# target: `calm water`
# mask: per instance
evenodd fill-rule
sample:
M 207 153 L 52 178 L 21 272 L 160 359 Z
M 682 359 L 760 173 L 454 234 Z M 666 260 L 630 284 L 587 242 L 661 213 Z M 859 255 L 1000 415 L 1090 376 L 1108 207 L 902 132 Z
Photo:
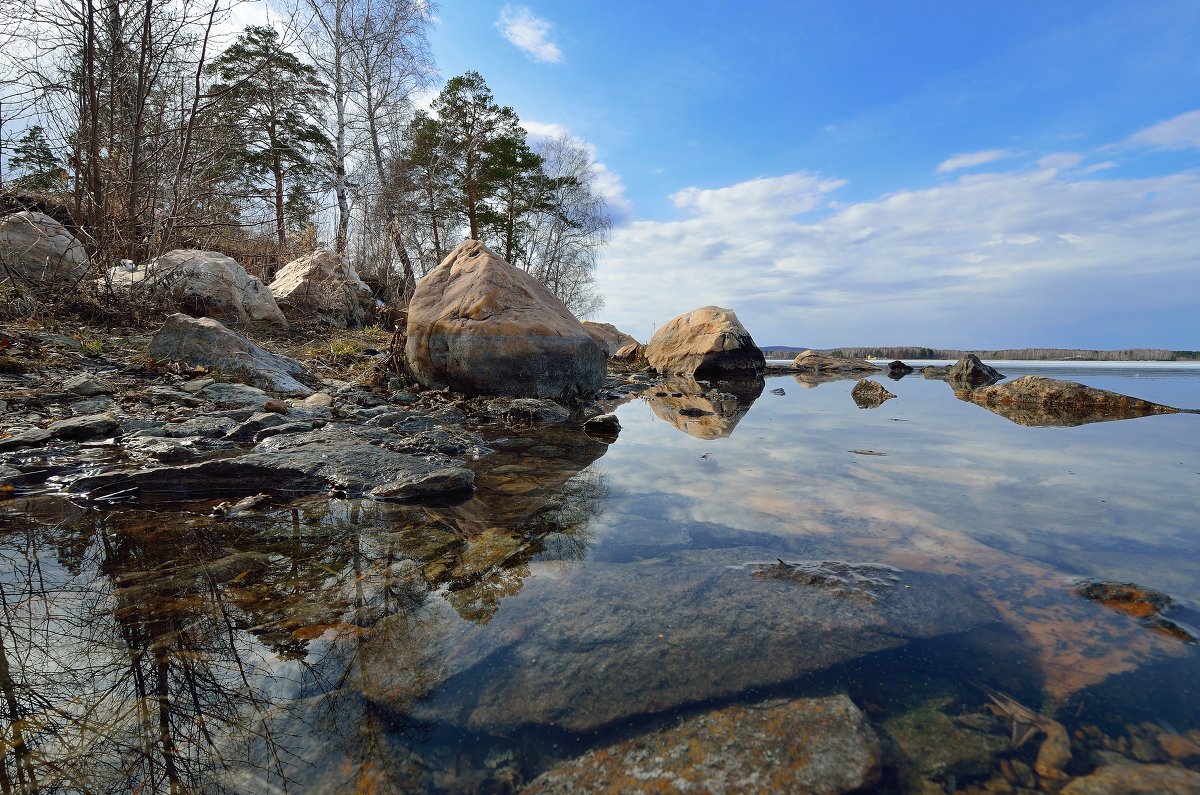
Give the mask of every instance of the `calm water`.
M 491 428 L 497 453 L 479 464 L 479 493 L 464 505 L 425 509 L 323 499 L 256 517 L 221 520 L 190 514 L 85 511 L 48 494 L 0 501 L 0 679 L 7 729 L 3 791 L 509 791 L 561 760 L 721 704 L 846 691 L 903 749 L 917 748 L 911 716 L 933 708 L 950 717 L 979 711 L 990 688 L 1076 728 L 1093 725 L 1112 743 L 1143 721 L 1172 734 L 1200 728 L 1197 647 L 1186 639 L 1200 605 L 1200 416 L 1185 414 L 1057 427 L 1028 427 L 956 398 L 949 386 L 917 375 L 895 382 L 879 378 L 897 397 L 874 409 L 857 409 L 850 396 L 853 379 L 810 385 L 790 376 L 769 378 L 757 399 L 645 398 L 616 409 L 624 430 L 610 447 L 568 429 L 530 434 Z M 1200 409 L 1200 366 L 999 363 L 1002 372 L 1063 378 L 1179 407 Z M 1075 595 L 1080 578 L 1133 582 L 1172 596 L 1173 633 Z M 754 575 L 755 565 L 779 560 L 884 564 L 897 571 L 883 584 L 806 585 Z M 1005 747 L 973 766 L 939 767 L 912 754 L 925 779 L 946 788 L 989 777 L 1001 757 L 1031 759 L 1037 748 L 1011 749 Z M 678 411 L 689 406 L 712 412 L 689 418 Z

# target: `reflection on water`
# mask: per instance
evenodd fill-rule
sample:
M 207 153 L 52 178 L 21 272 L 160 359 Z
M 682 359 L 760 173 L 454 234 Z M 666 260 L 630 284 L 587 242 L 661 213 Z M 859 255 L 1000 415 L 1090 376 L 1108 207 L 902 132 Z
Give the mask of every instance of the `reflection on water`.
M 1196 767 L 1185 745 L 1200 726 L 1196 646 L 1133 615 L 1079 595 L 1080 579 L 1138 583 L 1155 594 L 1163 617 L 1193 626 L 1200 577 L 1193 497 L 1200 473 L 1200 417 L 1179 415 L 1065 428 L 1024 428 L 957 400 L 944 383 L 907 378 L 891 387 L 901 398 L 861 413 L 849 398 L 852 380 L 758 400 L 762 382 L 738 393 L 723 384 L 679 384 L 618 409 L 624 430 L 611 447 L 569 427 L 491 433 L 494 454 L 475 462 L 477 493 L 455 506 L 418 507 L 345 500 L 300 501 L 261 514 L 228 518 L 81 509 L 52 496 L 0 501 L 0 739 L 0 792 L 511 791 L 563 759 L 731 704 L 846 692 L 900 753 L 883 779 L 898 792 L 951 787 L 1034 768 L 1040 741 L 1013 748 L 1011 714 L 1027 707 L 1075 737 L 1061 776 L 1087 775 L 1105 758 Z M 1200 369 L 1191 378 L 1076 372 L 1073 379 L 1172 405 L 1200 405 Z M 856 448 L 887 452 L 878 458 L 850 455 Z

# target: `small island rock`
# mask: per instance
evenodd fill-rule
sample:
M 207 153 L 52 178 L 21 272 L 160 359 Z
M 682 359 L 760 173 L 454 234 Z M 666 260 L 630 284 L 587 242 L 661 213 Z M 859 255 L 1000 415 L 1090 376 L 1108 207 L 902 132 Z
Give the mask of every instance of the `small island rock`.
M 1033 427 L 1051 426 L 1068 427 L 1094 422 L 1136 418 L 1152 415 L 1178 413 L 1179 409 L 1073 382 L 1038 376 L 1024 376 L 1011 382 L 975 389 L 961 389 L 956 393 L 959 398 L 977 404 L 1018 424 Z
M 867 360 L 851 358 L 837 357 L 811 350 L 806 350 L 797 355 L 792 364 L 792 370 L 812 371 L 822 373 L 847 372 L 876 372 L 879 368 Z
M 863 379 L 858 382 L 851 391 L 852 398 L 859 408 L 877 408 L 887 400 L 896 397 L 879 383 L 868 379 Z
M 1004 378 L 1003 374 L 983 362 L 976 355 L 967 353 L 946 373 L 946 380 L 956 387 L 970 388 L 994 384 Z
M 602 387 L 605 376 L 605 352 L 562 302 L 534 277 L 510 265 L 478 241 L 468 240 L 456 247 L 437 268 L 420 280 L 409 306 L 405 357 L 415 378 L 427 388 L 448 387 L 460 393 L 563 399 L 590 393 Z
M 677 317 L 662 326 L 653 336 L 646 348 L 646 358 L 650 365 L 661 373 L 695 378 L 752 379 L 762 375 L 765 365 L 764 355 L 732 310 L 714 306 L 707 306 Z

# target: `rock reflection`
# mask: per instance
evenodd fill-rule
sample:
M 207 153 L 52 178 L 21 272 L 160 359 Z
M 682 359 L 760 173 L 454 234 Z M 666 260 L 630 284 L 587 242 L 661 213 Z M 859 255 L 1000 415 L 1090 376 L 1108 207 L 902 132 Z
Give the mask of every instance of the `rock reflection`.
M 432 508 L 340 500 L 305 504 L 271 514 L 227 519 L 147 513 L 82 511 L 52 497 L 35 505 L 8 501 L 0 521 L 0 792 L 28 793 L 61 789 L 94 792 L 266 791 L 284 789 L 372 792 L 428 790 L 433 769 L 454 769 L 454 760 L 430 761 L 424 742 L 434 727 L 411 716 L 414 704 L 436 691 L 445 679 L 442 641 L 462 618 L 486 624 L 506 595 L 520 590 L 534 560 L 574 561 L 587 554 L 587 524 L 599 511 L 605 488 L 602 472 L 582 471 L 607 448 L 576 429 L 564 427 L 501 442 L 470 504 Z
M 764 389 L 765 381 L 761 379 L 745 381 L 720 381 L 713 385 L 683 378 L 669 378 L 657 389 L 646 394 L 646 400 L 655 415 L 686 434 L 702 439 L 711 440 L 730 436 L 739 422 Z
M 1090 423 L 1139 418 L 1153 415 L 1178 413 L 1178 409 L 1073 382 L 1037 376 L 1024 376 L 1013 381 L 977 389 L 956 389 L 955 395 L 961 400 L 976 404 L 1018 425 L 1033 427 L 1074 427 Z

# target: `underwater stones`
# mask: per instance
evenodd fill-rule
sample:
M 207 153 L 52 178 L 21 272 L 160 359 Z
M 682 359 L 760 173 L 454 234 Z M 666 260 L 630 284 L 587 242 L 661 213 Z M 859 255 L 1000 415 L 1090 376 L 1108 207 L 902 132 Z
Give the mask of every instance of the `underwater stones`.
M 484 732 L 503 733 L 527 724 L 542 724 L 576 732 L 590 732 L 639 715 L 662 712 L 713 698 L 725 698 L 789 681 L 841 662 L 904 645 L 907 638 L 941 636 L 996 620 L 996 615 L 970 592 L 968 584 L 954 578 L 905 572 L 903 583 L 875 601 L 839 596 L 826 587 L 798 584 L 781 587 L 748 576 L 745 570 L 699 565 L 685 567 L 592 563 L 587 564 L 587 577 L 531 576 L 485 627 L 463 625 L 450 631 L 444 647 L 456 693 L 423 707 L 421 717 Z
M 649 365 L 661 373 L 698 378 L 737 379 L 756 379 L 764 372 L 765 360 L 763 354 L 732 310 L 714 306 L 707 306 L 676 317 L 659 328 L 647 345 L 645 354 Z
M 987 386 L 995 383 L 1005 377 L 999 371 L 984 363 L 976 355 L 967 353 L 945 373 L 945 379 L 957 388 L 970 389 L 981 386 Z
M 447 388 L 460 393 L 556 399 L 569 399 L 597 391 L 604 383 L 606 353 L 563 303 L 533 276 L 510 265 L 477 241 L 466 240 L 453 250 L 438 267 L 421 279 L 409 305 L 405 357 L 414 377 L 427 388 Z
M 1153 415 L 1178 413 L 1178 409 L 1073 382 L 1038 376 L 1024 376 L 1011 382 L 957 392 L 958 398 L 977 404 L 1019 425 L 1035 427 L 1071 427 L 1093 422 L 1130 419 Z
M 606 790 L 632 792 L 691 790 L 709 793 L 758 793 L 799 792 L 832 795 L 863 789 L 876 783 L 880 775 L 881 743 L 862 712 L 844 694 L 818 698 L 775 700 L 746 705 L 733 705 L 687 718 L 677 725 L 594 750 L 543 773 L 523 791 L 542 795 Z
M 1101 604 L 1115 611 L 1140 619 L 1146 626 L 1163 634 L 1193 643 L 1197 641 L 1196 632 L 1167 618 L 1163 614 L 1173 603 L 1172 597 L 1164 593 L 1132 583 L 1086 580 L 1076 585 L 1075 592 L 1082 597 Z
M 944 696 L 938 696 L 917 704 L 912 708 L 882 721 L 881 729 L 893 741 L 909 763 L 922 775 L 934 779 L 985 774 L 993 766 L 993 757 L 1009 749 L 1009 739 L 1006 735 L 991 731 L 982 731 L 947 714 L 944 710 L 953 700 Z
M 267 351 L 240 334 L 230 330 L 213 318 L 193 318 L 180 312 L 168 317 L 163 326 L 153 337 L 147 353 L 156 360 L 170 362 L 182 362 L 192 366 L 203 365 L 259 388 L 282 394 L 303 397 L 311 395 L 313 390 L 296 380 L 295 376 L 304 373 L 304 367 L 296 360 Z
M 851 392 L 851 396 L 857 406 L 864 409 L 876 408 L 882 405 L 886 400 L 896 397 L 879 383 L 868 379 L 862 379 L 854 386 Z
M 1126 765 L 1104 765 L 1089 775 L 1073 779 L 1060 790 L 1061 795 L 1193 795 L 1200 791 L 1200 772 L 1179 767 L 1160 764 Z

